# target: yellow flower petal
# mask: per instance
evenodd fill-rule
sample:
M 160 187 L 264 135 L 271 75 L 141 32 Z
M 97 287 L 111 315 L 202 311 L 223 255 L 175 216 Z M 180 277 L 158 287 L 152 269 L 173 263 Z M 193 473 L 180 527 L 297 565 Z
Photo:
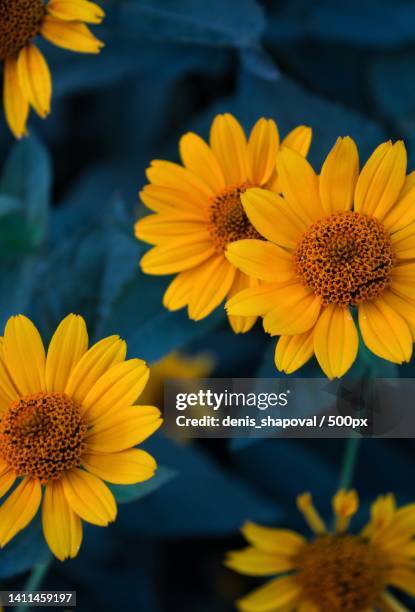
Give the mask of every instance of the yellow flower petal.
M 361 171 L 356 187 L 355 200 L 355 210 L 359 212 L 382 220 L 392 208 L 397 200 L 405 180 L 407 158 L 405 146 L 401 140 L 393 145 L 390 141 L 378 146 Z
M 95 3 L 85 0 L 49 0 L 47 7 L 47 13 L 61 20 L 68 21 L 81 21 L 86 23 L 95 24 L 101 23 L 105 15 L 104 10 Z
M 52 90 L 52 84 L 51 77 L 48 65 L 41 51 L 34 45 L 29 42 L 21 51 L 18 58 L 18 72 L 20 85 L 23 95 L 32 106 L 40 117 L 44 118 L 50 113 L 50 109 Z
M 126 344 L 117 336 L 110 336 L 100 341 L 94 345 L 85 353 L 71 372 L 65 391 L 66 394 L 80 402 L 81 404 L 92 387 L 106 371 L 118 363 L 124 361 L 126 353 Z
M 262 551 L 272 554 L 290 556 L 296 555 L 301 547 L 305 544 L 306 540 L 303 536 L 293 531 L 277 528 L 265 527 L 252 522 L 246 522 L 240 530 L 248 542 Z
M 229 300 L 241 292 L 248 288 L 253 288 L 258 286 L 259 281 L 249 276 L 238 270 L 237 269 L 233 284 L 229 292 L 228 297 Z M 228 312 L 228 319 L 232 329 L 236 334 L 243 333 L 247 333 L 252 328 L 256 321 L 257 317 L 255 316 L 241 316 L 230 314 Z
M 217 159 L 214 153 L 204 140 L 190 131 L 181 138 L 179 146 L 182 160 L 185 167 L 203 180 L 210 188 L 213 192 L 217 193 L 224 189 L 226 185 L 224 175 Z
M 340 377 L 347 372 L 355 360 L 357 355 L 359 342 L 357 330 L 351 314 L 348 308 L 342 307 L 335 305 L 330 305 L 323 308 L 315 326 L 313 335 L 314 341 L 314 351 L 318 361 L 325 374 L 330 378 Z
M 64 392 L 70 375 L 72 371 L 87 350 L 88 346 L 88 335 L 86 325 L 84 319 L 78 315 L 70 314 L 62 321 L 56 330 L 49 345 L 46 362 L 46 390 L 52 392 Z
M 402 283 L 412 284 L 415 279 L 415 262 L 400 262 L 393 270 L 392 274 L 394 282 L 396 280 Z M 394 283 L 392 282 L 392 288 Z
M 275 164 L 276 154 L 279 147 L 279 138 L 278 129 L 274 121 L 271 119 L 260 118 L 256 123 L 251 132 L 248 143 L 248 150 L 247 148 L 249 178 L 252 184 L 257 185 L 264 185 L 270 178 L 275 168 Z
M 186 198 L 190 196 L 190 201 L 205 207 L 209 203 L 209 199 L 215 195 L 214 191 L 198 176 L 186 168 L 176 163 L 162 160 L 153 160 L 146 172 L 147 177 L 151 183 L 158 186 L 182 192 Z
M 327 528 L 325 523 L 314 505 L 312 496 L 308 491 L 299 495 L 298 496 L 296 501 L 297 503 L 297 507 L 303 515 L 304 518 L 311 529 L 315 534 L 319 535 L 327 533 Z
M 296 216 L 288 203 L 277 194 L 267 190 L 255 188 L 248 190 L 240 197 L 245 211 L 250 221 L 257 231 L 268 240 L 291 250 L 296 248 L 300 239 L 306 230 L 307 226 L 302 219 Z
M 280 186 L 285 198 L 286 198 L 296 216 L 310 224 L 326 215 L 321 203 L 318 188 L 318 179 L 313 169 L 306 159 L 297 152 L 287 148 L 283 148 L 281 152 L 277 155 L 277 169 Z
M 415 171 L 407 176 L 405 180 L 404 185 L 399 195 L 399 197 L 396 203 L 386 215 L 383 220 L 383 223 L 391 234 L 405 227 L 415 221 Z
M 63 486 L 60 481 L 50 481 L 45 488 L 45 492 L 42 507 L 42 520 L 43 532 L 47 543 L 50 549 L 53 553 L 60 561 L 77 556 L 82 542 L 82 523 L 79 517 L 72 509 L 65 496 Z
M 17 62 L 14 57 L 9 57 L 4 62 L 3 98 L 3 102 L 6 120 L 9 127 L 15 137 L 19 139 L 27 134 L 26 125 L 29 113 L 29 103 L 23 93 L 18 74 Z
M 85 397 L 82 403 L 83 414 L 86 414 L 89 421 L 93 422 L 97 419 L 115 412 L 124 407 L 129 406 L 137 400 L 144 388 L 148 380 L 150 372 L 145 361 L 138 359 L 131 359 L 117 364 L 112 367 L 103 374 L 92 386 Z
M 413 222 L 391 235 L 391 240 L 394 252 L 398 260 L 411 259 L 415 259 L 415 223 Z M 415 207 L 415 199 L 414 201 L 414 209 Z
M 396 278 L 395 279 L 392 274 L 392 283 L 391 287 L 392 291 L 404 299 L 415 300 L 415 285 L 404 282 Z
M 0 498 L 4 496 L 10 489 L 16 481 L 16 475 L 14 471 L 10 469 L 7 469 L 4 471 L 2 473 L 0 468 Z
M 290 374 L 302 367 L 314 355 L 313 334 L 313 329 L 303 333 L 292 336 L 282 335 L 277 342 L 275 353 L 275 364 L 278 370 L 285 372 L 286 374 Z
M 312 137 L 312 129 L 307 126 L 300 125 L 288 133 L 281 143 L 283 147 L 289 148 L 297 152 L 304 157 L 307 157 L 310 148 Z
M 358 309 L 359 315 L 359 325 L 364 342 L 371 351 L 378 356 L 398 364 L 409 361 L 412 354 L 412 337 L 408 325 L 400 315 L 393 309 L 381 298 L 371 302 L 367 302 L 360 305 Z
M 117 510 L 115 499 L 109 488 L 105 485 L 101 479 L 81 469 L 75 468 L 66 473 L 62 479 L 63 490 L 67 501 L 74 512 L 81 518 L 87 522 L 101 526 L 106 526 L 116 518 Z
M 233 185 L 238 185 L 246 182 L 248 175 L 247 141 L 243 130 L 238 121 L 231 114 L 227 113 L 222 115 L 217 115 L 212 123 L 210 135 L 210 144 L 213 151 L 220 164 L 228 184 Z
M 121 408 L 115 413 L 105 416 L 93 423 L 86 436 L 87 452 L 118 452 L 132 447 L 142 442 L 158 429 L 161 425 L 162 421 L 159 409 L 151 406 L 143 406 L 139 405 Z
M 186 270 L 178 274 L 169 285 L 163 297 L 163 306 L 169 310 L 174 311 L 182 308 L 188 304 L 192 293 L 194 283 L 197 277 L 200 266 L 187 270 Z
M 415 529 L 415 503 L 411 503 L 397 509 L 394 518 L 395 527 L 397 525 L 399 529 L 407 531 L 409 527 L 410 531 L 411 530 Z
M 320 176 L 319 183 L 321 201 L 325 211 L 329 214 L 340 211 L 347 211 L 352 209 L 354 197 L 354 193 L 359 171 L 359 160 L 358 151 L 355 142 L 349 137 L 344 138 L 339 138 L 323 164 Z
M 4 410 L 8 408 L 10 404 L 20 396 L 20 395 L 15 386 L 6 367 L 4 359 L 4 341 L 2 337 L 0 339 L 0 415 Z
M 22 395 L 40 392 L 45 390 L 45 365 L 46 361 L 43 343 L 39 333 L 31 321 L 26 317 L 22 315 L 10 317 L 6 325 L 4 335 L 4 342 L 3 346 L 5 363 L 16 387 Z
M 37 479 L 29 478 L 25 478 L 3 503 L 0 508 L 0 547 L 4 547 L 13 537 L 27 526 L 35 516 L 39 508 L 41 500 L 41 485 Z
M 223 255 L 216 255 L 203 264 L 198 269 L 198 274 L 195 280 L 191 295 L 189 299 L 189 306 L 188 308 L 189 318 L 196 321 L 204 318 L 210 314 L 216 307 L 220 305 L 227 295 L 233 283 L 236 271 L 234 267 L 227 261 Z
M 243 598 L 239 599 L 237 602 L 238 609 L 244 612 L 275 612 L 286 605 L 294 608 L 296 600 L 301 593 L 300 588 L 292 577 L 284 577 L 275 579 L 260 587 Z
M 165 275 L 172 274 L 195 267 L 205 261 L 215 253 L 209 234 L 205 231 L 180 240 L 170 241 L 165 244 L 154 247 L 147 252 L 142 258 L 140 262 L 141 268 L 145 274 L 159 275 Z
M 181 215 L 177 214 L 161 214 L 149 215 L 139 220 L 135 225 L 135 234 L 136 238 L 155 245 L 182 236 L 194 236 L 192 235 L 203 233 L 206 227 L 206 222 L 196 215 L 194 217 Z
M 299 283 L 296 282 L 278 289 L 278 297 L 275 298 L 274 307 L 265 317 L 263 322 L 265 331 L 273 335 L 292 335 L 301 334 L 312 328 L 317 321 L 321 308 L 320 298 L 314 295 L 310 290 Z
M 391 290 L 395 293 L 405 298 L 415 299 L 415 264 L 411 262 L 401 262 L 392 269 L 392 277 Z
M 403 605 L 389 592 L 386 591 L 381 594 L 380 599 L 382 603 L 382 610 L 385 612 L 411 612 L 410 609 Z
M 412 597 L 415 597 L 415 571 L 413 571 L 402 569 L 394 569 L 396 570 L 389 571 L 387 577 L 388 584 L 397 588 L 398 588 L 408 594 Z
M 268 553 L 253 547 L 248 547 L 242 550 L 229 552 L 225 561 L 225 566 L 242 574 L 253 576 L 271 576 L 280 573 L 289 571 L 293 569 L 293 560 L 287 557 L 279 556 L 274 553 Z
M 150 479 L 155 473 L 157 466 L 156 462 L 152 456 L 145 451 L 140 449 L 132 449 L 116 453 L 100 454 L 93 453 L 85 455 L 82 459 L 82 464 L 85 469 L 106 481 L 116 484 L 133 484 Z
M 51 43 L 68 50 L 83 53 L 90 53 L 95 54 L 100 52 L 104 44 L 96 38 L 85 24 L 78 21 L 66 21 L 57 18 L 51 15 L 46 15 L 42 22 L 40 29 L 40 34 Z
M 181 189 L 175 189 L 153 184 L 147 184 L 139 194 L 142 201 L 146 207 L 155 212 L 170 214 L 186 214 L 197 215 L 201 218 L 205 218 L 206 207 L 208 199 L 206 199 L 204 195 L 194 191 L 191 193 L 185 192 Z
M 357 512 L 359 505 L 359 499 L 356 491 L 352 490 L 348 491 L 340 489 L 334 497 L 332 503 L 334 512 L 336 516 L 336 532 L 343 533 L 348 527 L 351 519 Z
M 226 306 L 227 314 L 239 316 L 264 316 L 273 309 L 274 305 L 279 301 L 281 285 L 275 284 L 260 284 L 256 286 L 248 288 L 238 293 L 227 301 Z
M 392 522 L 395 516 L 396 508 L 396 500 L 393 494 L 379 496 L 371 506 L 371 519 L 368 525 L 363 529 L 363 535 L 368 535 L 373 539 L 379 531 L 383 535 L 385 528 L 392 524 Z
M 260 240 L 248 239 L 244 239 L 229 244 L 225 253 L 228 260 L 235 266 L 246 274 L 255 278 L 272 283 L 280 282 L 284 282 L 295 277 L 295 273 L 292 255 L 273 243 Z
M 383 293 L 382 298 L 386 303 L 390 307 L 396 312 L 405 320 L 409 327 L 412 335 L 413 340 L 415 340 L 415 300 L 410 298 L 405 297 L 398 295 L 392 290 L 387 290 Z

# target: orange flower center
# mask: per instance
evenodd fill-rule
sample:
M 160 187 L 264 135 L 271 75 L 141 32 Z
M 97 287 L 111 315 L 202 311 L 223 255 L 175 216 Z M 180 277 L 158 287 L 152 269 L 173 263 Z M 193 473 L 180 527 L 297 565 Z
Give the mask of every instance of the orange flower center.
M 46 13 L 46 9 L 43 0 L 0 0 L 0 60 L 2 61 L 11 56 L 16 56 L 21 49 L 33 38 L 38 34 L 41 23 Z
M 87 427 L 82 418 L 79 404 L 73 399 L 62 393 L 55 392 L 51 393 L 43 392 L 24 396 L 13 402 L 0 422 L 0 457 L 15 471 L 18 476 L 31 476 L 39 479 L 43 485 L 49 480 L 59 478 L 63 472 L 80 465 L 85 446 L 84 441 Z
M 359 612 L 375 608 L 379 597 L 385 586 L 386 569 L 379 553 L 373 545 L 359 536 L 347 535 L 322 535 L 304 546 L 298 556 L 297 561 L 298 572 L 295 576 L 302 590 L 304 598 L 315 604 L 321 610 L 333 612 Z
M 215 247 L 218 252 L 223 252 L 228 244 L 237 240 L 250 238 L 258 239 L 262 238 L 251 224 L 243 208 L 240 197 L 252 185 L 247 182 L 240 185 L 226 188 L 223 192 L 213 198 L 210 206 L 208 226 L 209 232 Z
M 371 300 L 381 295 L 391 282 L 391 273 L 395 263 L 395 259 L 389 234 L 378 220 L 356 212 L 348 211 L 333 214 L 313 224 L 302 237 L 294 255 L 294 261 L 298 275 L 315 294 L 321 296 L 323 305 L 336 304 L 343 306 L 355 306 L 367 300 Z

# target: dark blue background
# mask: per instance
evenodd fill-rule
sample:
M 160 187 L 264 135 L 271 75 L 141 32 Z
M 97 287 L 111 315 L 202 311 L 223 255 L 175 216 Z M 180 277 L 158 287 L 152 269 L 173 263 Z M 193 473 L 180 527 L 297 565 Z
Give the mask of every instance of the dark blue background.
M 249 335 L 233 336 L 220 312 L 197 324 L 189 321 L 184 312 L 167 313 L 160 300 L 168 279 L 142 276 L 137 264 L 144 247 L 133 238 L 133 222 L 142 212 L 136 194 L 144 182 L 144 169 L 153 157 L 177 160 L 177 139 L 189 128 L 205 135 L 216 112 L 231 111 L 249 129 L 259 116 L 274 117 L 282 135 L 301 122 L 312 126 L 314 134 L 310 158 L 317 168 L 339 135 L 351 135 L 357 140 L 363 161 L 375 146 L 386 139 L 403 138 L 408 146 L 410 170 L 415 166 L 415 2 L 408 0 L 351 0 L 341 3 L 324 0 L 286 0 L 262 2 L 254 0 L 114 0 L 103 3 L 108 19 L 95 31 L 107 44 L 98 57 L 81 56 L 43 45 L 52 68 L 54 83 L 53 115 L 45 122 L 34 119 L 30 125 L 31 138 L 15 145 L 2 120 L 0 126 L 0 162 L 3 169 L 0 184 L 0 324 L 19 311 L 31 315 L 47 341 L 59 321 L 70 311 L 85 315 L 93 339 L 119 332 L 128 341 L 129 355 L 154 361 L 176 348 L 192 353 L 207 348 L 216 356 L 218 376 L 273 376 L 274 341 L 265 336 L 259 323 Z M 303 529 L 294 496 L 310 489 L 324 512 L 329 514 L 331 497 L 337 486 L 344 444 L 338 441 L 260 441 L 238 445 L 216 440 L 181 446 L 158 434 L 147 445 L 164 467 L 153 493 L 120 508 L 119 522 L 107 529 L 88 528 L 81 554 L 75 561 L 54 564 L 44 587 L 78 590 L 78 611 L 223 612 L 233 609 L 233 600 L 259 581 L 240 577 L 221 566 L 225 550 L 243 545 L 237 531 L 245 519 Z M 362 517 L 375 495 L 393 490 L 401 502 L 413 500 L 413 442 L 367 440 L 362 446 L 355 482 L 362 499 Z M 25 577 L 21 572 L 47 554 L 36 524 L 0 553 L 0 575 L 4 586 L 22 587 Z M 401 368 L 373 359 L 376 376 L 415 376 L 414 365 Z M 304 370 L 309 377 L 320 373 L 314 363 Z

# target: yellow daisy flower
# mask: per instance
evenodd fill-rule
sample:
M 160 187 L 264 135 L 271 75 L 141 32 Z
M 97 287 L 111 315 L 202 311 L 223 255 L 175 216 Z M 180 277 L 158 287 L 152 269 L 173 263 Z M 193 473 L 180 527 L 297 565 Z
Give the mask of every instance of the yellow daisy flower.
M 1 0 L 0 5 L 0 60 L 3 64 L 4 77 L 3 100 L 6 119 L 11 130 L 18 139 L 26 134 L 26 127 L 30 105 L 40 117 L 45 118 L 50 112 L 52 85 L 49 67 L 43 55 L 32 40 L 39 34 L 55 45 L 70 50 L 83 53 L 98 53 L 104 44 L 93 36 L 86 24 L 100 24 L 104 16 L 103 9 L 88 0 L 49 0 L 45 4 L 44 0 Z
M 252 576 L 279 576 L 237 602 L 238 609 L 247 612 L 374 612 L 379 609 L 385 612 L 410 612 L 388 591 L 388 587 L 395 587 L 415 598 L 415 503 L 397 509 L 394 495 L 380 496 L 371 507 L 371 519 L 359 534 L 348 533 L 349 522 L 359 507 L 357 492 L 341 490 L 333 498 L 333 508 L 336 518 L 335 531 L 328 531 L 323 520 L 313 505 L 311 495 L 307 493 L 298 497 L 297 504 L 315 535 L 310 541 L 298 533 L 288 530 L 265 527 L 249 522 L 243 526 L 242 531 L 250 546 L 240 551 L 229 552 L 225 565 L 240 573 Z
M 138 221 L 135 228 L 137 238 L 156 246 L 146 253 L 141 261 L 142 270 L 148 274 L 160 275 L 177 274 L 164 295 L 164 306 L 173 311 L 187 306 L 189 317 L 194 320 L 204 319 L 228 296 L 232 296 L 245 288 L 259 284 L 256 279 L 238 270 L 225 259 L 224 251 L 229 243 L 242 238 L 258 238 L 258 233 L 249 221 L 241 204 L 241 196 L 249 186 L 262 186 L 274 191 L 278 188 L 275 167 L 275 157 L 280 145 L 278 130 L 274 120 L 260 119 L 252 129 L 248 141 L 239 122 L 230 114 L 216 116 L 211 127 L 209 145 L 195 133 L 188 133 L 180 139 L 180 153 L 183 165 L 157 160 L 153 161 L 146 174 L 151 184 L 145 186 L 140 195 L 144 204 L 155 213 Z M 307 155 L 311 140 L 311 129 L 301 126 L 288 134 L 282 144 L 296 150 L 302 155 Z M 249 331 L 257 317 L 229 316 L 230 324 L 236 333 Z
M 314 355 L 328 378 L 340 377 L 348 370 L 356 358 L 359 342 L 357 329 L 352 316 L 352 309 L 357 309 L 360 332 L 364 342 L 371 351 L 382 358 L 400 364 L 411 359 L 415 330 L 415 171 L 406 177 L 407 156 L 404 144 L 387 142 L 377 148 L 360 172 L 357 148 L 353 140 L 347 137 L 339 139 L 323 164 L 320 176 L 316 175 L 309 163 L 296 152 L 285 149 L 277 157 L 277 166 L 283 198 L 267 190 L 253 189 L 242 195 L 244 209 L 252 225 L 268 241 L 246 240 L 230 244 L 226 253 L 230 262 L 247 274 L 262 280 L 260 287 L 245 289 L 227 303 L 230 315 L 263 316 L 264 329 L 272 335 L 279 335 L 275 358 L 277 368 L 288 373 L 295 371 Z
M 148 366 L 140 359 L 126 360 L 126 344 L 117 335 L 105 338 L 88 349 L 88 335 L 83 317 L 70 315 L 61 322 L 53 336 L 46 355 L 40 335 L 31 321 L 23 316 L 11 317 L 7 323 L 0 345 L 0 497 L 4 496 L 18 480 L 18 484 L 0 506 L 0 547 L 4 547 L 14 536 L 28 525 L 42 506 L 43 533 L 52 552 L 60 560 L 77 556 L 82 540 L 82 520 L 100 526 L 106 526 L 115 519 L 117 510 L 114 496 L 103 480 L 117 484 L 132 484 L 152 478 L 156 468 L 155 460 L 143 450 L 132 448 L 143 441 L 161 426 L 160 410 L 152 406 L 137 406 L 133 404 L 144 388 L 149 376 Z

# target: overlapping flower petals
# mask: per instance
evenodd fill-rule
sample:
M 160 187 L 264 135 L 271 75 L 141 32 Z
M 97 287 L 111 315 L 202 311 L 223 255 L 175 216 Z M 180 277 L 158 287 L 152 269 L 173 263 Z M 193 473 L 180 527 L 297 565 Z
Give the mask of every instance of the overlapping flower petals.
M 9 319 L 0 343 L 0 419 L 12 402 L 28 395 L 40 393 L 60 393 L 76 402 L 87 427 L 81 465 L 65 472 L 56 480 L 49 480 L 43 487 L 38 478 L 28 475 L 9 493 L 18 476 L 0 455 L 0 497 L 7 496 L 0 507 L 0 547 L 4 546 L 31 521 L 41 505 L 43 530 L 48 545 L 57 558 L 63 560 L 77 555 L 82 539 L 82 520 L 104 526 L 116 518 L 116 502 L 105 481 L 118 484 L 133 484 L 152 478 L 157 468 L 155 460 L 143 450 L 134 448 L 158 429 L 162 422 L 159 409 L 153 406 L 140 406 L 134 404 L 148 382 L 149 370 L 145 362 L 139 359 L 126 360 L 126 345 L 117 335 L 105 338 L 88 349 L 88 334 L 84 320 L 80 316 L 70 315 L 61 322 L 53 336 L 46 353 L 38 331 L 29 319 L 20 315 Z
M 342 306 L 318 306 L 318 297 L 314 300 L 297 274 L 293 256 L 301 238 L 310 225 L 332 214 L 354 210 L 364 215 L 378 219 L 389 233 L 395 260 L 390 284 L 376 301 L 358 303 L 358 320 L 363 341 L 376 355 L 397 363 L 409 361 L 412 354 L 415 317 L 415 267 L 413 263 L 415 252 L 415 178 L 413 174 L 406 177 L 406 151 L 402 142 L 381 144 L 374 152 L 360 172 L 357 147 L 351 138 L 339 138 L 326 159 L 318 177 L 308 162 L 295 151 L 283 149 L 277 156 L 278 178 L 283 197 L 264 189 L 250 189 L 241 197 L 245 211 L 254 228 L 268 240 L 259 248 L 256 241 L 240 241 L 228 246 L 227 257 L 236 267 L 260 280 L 262 286 L 257 290 L 246 290 L 232 297 L 226 305 L 229 314 L 251 313 L 264 317 L 264 329 L 273 335 L 282 335 L 277 346 L 275 360 L 278 368 L 291 374 L 315 354 L 325 374 L 331 378 L 341 376 L 350 368 L 356 357 L 358 348 L 358 334 L 351 310 Z M 272 251 L 271 246 L 280 248 Z
M 47 117 L 51 110 L 52 80 L 48 65 L 42 53 L 32 41 L 28 40 L 26 45 L 21 49 L 17 57 L 11 56 L 6 58 L 4 65 L 4 76 L 3 101 L 6 120 L 16 138 L 20 138 L 27 134 L 27 123 L 30 105 L 41 118 Z M 87 0 L 49 0 L 44 17 L 40 26 L 40 35 L 53 44 L 68 50 L 84 53 L 99 53 L 104 44 L 94 36 L 86 24 L 100 24 L 104 17 L 104 11 L 96 4 Z
M 276 153 L 280 146 L 299 151 L 299 156 L 307 154 L 311 140 L 311 130 L 303 126 L 296 127 L 281 143 L 277 126 L 273 120 L 262 118 L 257 121 L 247 138 L 241 125 L 233 115 L 226 113 L 215 117 L 212 123 L 208 143 L 191 131 L 181 138 L 179 148 L 182 165 L 155 159 L 147 170 L 147 177 L 150 183 L 144 187 L 140 194 L 143 203 L 155 214 L 139 219 L 135 227 L 136 237 L 154 246 L 141 258 L 141 268 L 145 273 L 158 275 L 177 274 L 170 284 L 164 296 L 163 303 L 167 309 L 176 310 L 187 306 L 189 317 L 194 320 L 200 320 L 207 316 L 227 298 L 237 294 L 240 290 L 256 286 L 258 282 L 255 275 L 246 270 L 238 270 L 233 263 L 228 261 L 212 235 L 211 207 L 214 202 L 229 190 L 240 188 L 242 192 L 249 185 L 265 186 L 272 190 L 279 190 L 275 161 Z M 229 314 L 229 321 L 235 333 L 243 333 L 249 330 L 257 317 Z

